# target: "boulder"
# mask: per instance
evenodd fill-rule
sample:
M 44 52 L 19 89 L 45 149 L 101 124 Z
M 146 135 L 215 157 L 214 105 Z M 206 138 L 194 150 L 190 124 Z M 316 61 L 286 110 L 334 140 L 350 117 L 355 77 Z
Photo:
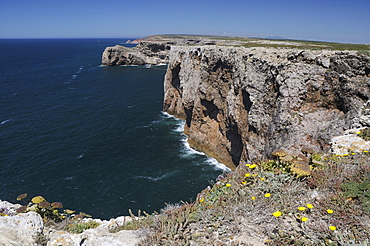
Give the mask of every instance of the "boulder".
M 34 246 L 38 236 L 43 232 L 43 223 L 42 219 L 38 213 L 32 212 L 27 212 L 29 213 L 24 213 L 12 216 L 0 216 L 0 245 L 14 245 L 25 246 L 30 245 Z

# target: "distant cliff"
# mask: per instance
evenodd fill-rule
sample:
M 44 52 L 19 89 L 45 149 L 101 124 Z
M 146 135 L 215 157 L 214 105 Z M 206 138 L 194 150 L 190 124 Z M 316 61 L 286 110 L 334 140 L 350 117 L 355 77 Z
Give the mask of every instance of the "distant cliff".
M 201 45 L 212 45 L 216 43 L 216 41 L 203 38 L 194 39 L 190 38 L 175 38 L 169 37 L 165 38 L 162 36 L 150 36 L 144 39 L 135 40 L 129 43 L 133 43 L 138 44 L 133 48 L 131 48 L 120 45 L 117 45 L 113 47 L 107 47 L 104 51 L 102 55 L 102 65 L 114 66 L 121 65 L 152 65 L 167 64 L 169 60 L 169 53 L 171 46 L 178 45 L 192 45 L 196 44 Z
M 300 154 L 303 147 L 309 147 L 317 151 L 326 151 L 333 136 L 342 135 L 345 129 L 349 128 L 370 126 L 370 58 L 366 55 L 361 55 L 354 51 L 343 51 L 284 49 L 253 47 L 255 48 L 215 46 L 173 46 L 170 51 L 168 68 L 165 78 L 164 111 L 186 120 L 185 133 L 189 136 L 188 140 L 191 146 L 206 153 L 231 167 L 248 162 L 264 159 L 271 156 L 273 150 L 283 148 L 296 155 Z

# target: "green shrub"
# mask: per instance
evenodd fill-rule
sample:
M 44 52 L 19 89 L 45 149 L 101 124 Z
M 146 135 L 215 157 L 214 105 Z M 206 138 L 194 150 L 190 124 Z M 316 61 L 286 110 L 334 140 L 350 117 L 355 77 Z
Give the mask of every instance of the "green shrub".
M 370 211 L 370 179 L 365 180 L 361 182 L 355 181 L 350 181 L 342 184 L 342 187 L 345 191 L 345 195 L 350 198 L 358 199 L 361 203 L 364 210 L 368 212 Z
M 90 222 L 82 223 L 78 223 L 72 224 L 70 225 L 65 228 L 68 232 L 78 234 L 83 232 L 84 230 L 89 229 L 95 228 L 99 226 L 100 224 L 100 223 L 93 221 L 88 221 Z

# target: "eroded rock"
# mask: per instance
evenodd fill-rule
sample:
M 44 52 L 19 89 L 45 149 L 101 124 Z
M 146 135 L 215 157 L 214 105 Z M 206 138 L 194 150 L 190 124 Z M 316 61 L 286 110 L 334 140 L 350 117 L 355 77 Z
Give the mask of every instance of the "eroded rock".
M 273 150 L 283 148 L 293 155 L 298 155 L 304 145 L 316 151 L 327 151 L 330 147 L 330 142 L 332 138 L 343 134 L 346 129 L 367 124 L 368 110 L 367 102 L 370 98 L 369 57 L 352 52 L 320 51 L 309 51 L 294 49 L 256 48 L 209 46 L 175 46 L 171 48 L 169 64 L 165 79 L 164 111 L 186 120 L 185 133 L 189 136 L 188 140 L 191 146 L 204 152 L 230 167 L 234 167 L 242 163 L 269 158 Z

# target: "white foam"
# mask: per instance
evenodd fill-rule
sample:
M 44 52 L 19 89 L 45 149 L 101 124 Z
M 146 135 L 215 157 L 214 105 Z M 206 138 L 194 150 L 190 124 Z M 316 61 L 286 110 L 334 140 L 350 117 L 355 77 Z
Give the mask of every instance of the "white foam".
M 182 122 L 178 124 L 178 126 L 174 131 L 182 133 L 184 132 L 185 123 Z
M 209 157 L 207 157 L 209 158 L 205 161 L 209 164 L 213 166 L 217 169 L 218 169 L 222 170 L 226 172 L 230 172 L 231 170 L 231 169 L 227 167 L 227 166 L 223 164 L 218 162 L 216 159 Z
M 78 159 L 80 159 L 84 157 L 85 153 L 80 154 L 77 158 Z
M 171 171 L 173 172 L 166 173 L 162 175 L 157 177 L 145 176 L 138 176 L 135 178 L 148 179 L 154 181 L 158 181 L 169 177 L 173 175 L 173 174 L 177 172 L 178 171 Z
M 184 133 L 185 121 L 177 118 L 172 115 L 168 114 L 167 112 L 161 111 L 162 115 L 166 118 L 170 118 L 176 120 L 178 125 L 178 127 L 173 130 L 174 132 L 181 133 L 180 136 L 181 136 L 181 140 L 180 140 L 183 147 L 180 154 L 182 158 L 192 159 L 194 156 L 199 155 L 205 156 L 207 155 L 203 152 L 198 151 L 190 147 L 189 143 L 187 142 L 188 138 Z M 231 169 L 227 167 L 227 166 L 223 164 L 218 162 L 216 159 L 209 157 L 208 156 L 206 162 L 210 165 L 219 170 L 229 172 Z
M 0 123 L 2 125 L 12 120 L 10 119 L 6 120 L 5 120 Z
M 187 140 L 188 138 L 185 134 L 181 134 L 183 135 L 183 139 L 182 137 L 181 141 L 184 147 L 183 152 L 181 156 L 184 158 L 193 158 L 194 155 L 199 155 L 206 156 L 206 154 L 204 152 L 198 151 L 190 147 L 190 146 Z M 207 156 L 206 163 L 207 163 L 212 166 L 216 169 L 221 170 L 226 172 L 230 172 L 232 170 L 225 165 L 219 162 L 215 159 L 211 157 Z
M 167 118 L 171 118 L 174 119 L 178 121 L 184 121 L 180 119 L 179 119 L 174 116 L 169 114 L 169 113 L 162 111 L 161 110 L 162 115 Z

